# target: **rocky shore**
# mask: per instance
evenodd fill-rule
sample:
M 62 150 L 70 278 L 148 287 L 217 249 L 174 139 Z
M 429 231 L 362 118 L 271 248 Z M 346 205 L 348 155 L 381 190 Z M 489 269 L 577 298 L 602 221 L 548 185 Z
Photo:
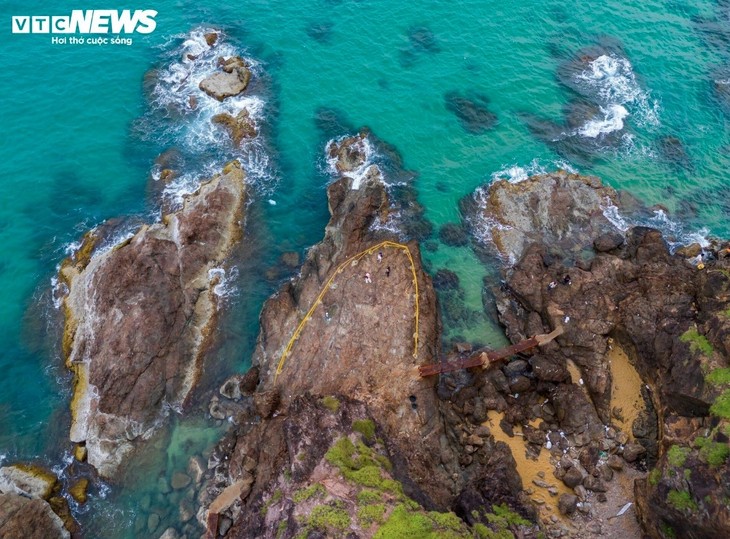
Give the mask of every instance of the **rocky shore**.
M 152 435 L 171 411 L 182 407 L 195 383 L 200 369 L 201 355 L 214 324 L 217 300 L 214 288 L 219 278 L 214 269 L 220 267 L 240 237 L 246 188 L 243 171 L 238 162 L 230 162 L 219 175 L 200 185 L 198 191 L 186 197 L 180 210 L 162 216 L 161 222 L 143 226 L 130 238 L 104 250 L 95 249 L 101 239 L 94 230 L 86 235 L 80 248 L 61 265 L 60 278 L 69 290 L 63 301 L 65 320 L 63 344 L 67 367 L 74 372 L 74 392 L 71 405 L 72 419 L 70 439 L 85 448 L 88 461 L 104 478 L 112 478 L 119 467 L 138 444 Z

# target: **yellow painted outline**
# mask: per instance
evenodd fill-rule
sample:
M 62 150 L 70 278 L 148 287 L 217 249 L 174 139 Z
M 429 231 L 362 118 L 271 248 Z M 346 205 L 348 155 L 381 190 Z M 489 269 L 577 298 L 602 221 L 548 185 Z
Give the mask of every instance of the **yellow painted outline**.
M 290 353 L 295 342 L 298 338 L 305 325 L 309 320 L 337 275 L 341 273 L 348 264 L 360 259 L 366 255 L 374 253 L 377 250 L 390 247 L 405 251 L 409 261 L 411 268 L 415 293 L 415 307 L 414 312 L 415 330 L 413 335 L 414 339 L 414 345 L 413 358 L 417 357 L 418 345 L 419 321 L 419 294 L 418 283 L 415 265 L 410 250 L 407 245 L 387 240 L 358 253 L 347 259 L 337 267 L 325 284 L 309 310 L 299 324 L 282 354 L 275 373 L 275 380 L 282 371 L 287 357 Z

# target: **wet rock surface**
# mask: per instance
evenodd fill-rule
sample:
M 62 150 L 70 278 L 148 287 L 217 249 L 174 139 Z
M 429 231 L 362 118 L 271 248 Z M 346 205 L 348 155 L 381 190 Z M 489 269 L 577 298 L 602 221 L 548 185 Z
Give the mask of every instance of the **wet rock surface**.
M 63 344 L 68 366 L 75 374 L 72 412 L 71 441 L 85 443 L 88 461 L 104 477 L 112 477 L 126 456 L 164 421 L 170 407 L 181 407 L 196 382 L 201 356 L 216 310 L 215 286 L 217 278 L 210 270 L 222 264 L 241 235 L 241 222 L 245 193 L 244 176 L 239 164 L 232 161 L 221 174 L 202 184 L 196 193 L 188 196 L 180 210 L 163 216 L 161 223 L 141 227 L 134 236 L 105 251 L 93 252 L 97 236 L 93 233 L 87 235 L 81 248 L 61 266 L 60 277 L 69 289 L 63 304 L 66 321 Z

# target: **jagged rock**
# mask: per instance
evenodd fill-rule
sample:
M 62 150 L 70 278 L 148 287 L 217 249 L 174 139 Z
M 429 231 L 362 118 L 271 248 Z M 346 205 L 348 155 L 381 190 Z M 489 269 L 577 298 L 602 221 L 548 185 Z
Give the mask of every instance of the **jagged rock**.
M 329 158 L 336 160 L 336 170 L 341 173 L 347 172 L 351 172 L 361 167 L 365 164 L 367 157 L 366 145 L 367 141 L 365 132 L 352 137 L 348 137 L 338 141 L 334 141 L 328 146 L 327 151 Z
M 608 232 L 598 236 L 594 241 L 593 244 L 594 249 L 598 252 L 608 252 L 619 248 L 624 243 L 624 239 L 623 235 L 617 232 Z
M 233 58 L 223 62 L 222 67 L 223 71 L 214 73 L 200 82 L 199 88 L 210 96 L 221 102 L 228 97 L 236 96 L 243 92 L 247 87 L 251 77 L 251 72 L 241 58 L 233 57 Z
M 245 199 L 244 175 L 237 161 L 225 166 L 222 174 L 202 184 L 197 192 L 186 197 L 182 209 L 162 217 L 162 222 L 140 228 L 134 237 L 95 255 L 87 244 L 61 265 L 60 277 L 70 290 L 64 301 L 65 324 L 63 346 L 68 366 L 75 374 L 71 432 L 71 441 L 85 443 L 89 462 L 104 477 L 111 477 L 124 459 L 140 441 L 149 437 L 165 419 L 169 406 L 181 406 L 195 384 L 200 369 L 201 351 L 210 331 L 217 300 L 213 288 L 210 270 L 222 264 L 241 235 L 240 225 Z
M 614 470 L 619 471 L 623 469 L 624 465 L 623 460 L 617 455 L 610 455 L 607 461 L 607 465 Z
M 57 477 L 51 472 L 38 466 L 22 464 L 17 464 L 10 466 L 0 468 L 0 493 L 5 494 L 16 494 L 32 498 L 36 498 L 47 500 L 52 496 L 57 489 L 58 481 Z
M 160 539 L 179 539 L 180 536 L 175 528 L 169 527 L 163 533 L 159 538 Z
M 14 538 L 33 539 L 69 539 L 71 536 L 60 517 L 54 513 L 48 503 L 38 498 L 28 498 L 17 494 L 1 493 L 0 498 L 0 537 L 10 539 Z
M 577 496 L 569 494 L 564 494 L 559 495 L 558 502 L 558 508 L 561 514 L 565 515 L 569 515 L 574 513 L 577 507 L 578 500 Z
M 603 493 L 607 491 L 607 488 L 605 484 L 602 479 L 589 475 L 584 478 L 583 482 L 583 486 L 587 489 L 595 492 L 599 492 Z
M 277 391 L 262 391 L 254 394 L 254 406 L 258 414 L 264 419 L 270 418 L 276 410 L 281 401 L 281 394 Z
M 87 451 L 85 445 L 81 444 L 76 444 L 74 448 L 74 458 L 79 462 L 85 462 L 87 458 Z
M 239 147 L 244 140 L 255 138 L 257 134 L 256 124 L 251 118 L 247 109 L 242 109 L 235 117 L 227 113 L 221 113 L 214 115 L 211 119 L 212 123 L 222 126 L 228 133 L 234 146 Z
M 635 462 L 640 457 L 646 453 L 645 449 L 642 445 L 632 442 L 630 442 L 624 446 L 622 455 L 625 461 L 630 463 Z

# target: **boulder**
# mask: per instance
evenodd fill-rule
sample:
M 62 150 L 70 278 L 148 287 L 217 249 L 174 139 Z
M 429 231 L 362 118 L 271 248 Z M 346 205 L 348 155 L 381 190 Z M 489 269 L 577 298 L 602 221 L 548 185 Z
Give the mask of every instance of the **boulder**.
M 247 87 L 252 74 L 241 58 L 235 57 L 223 62 L 222 67 L 222 71 L 214 73 L 200 82 L 199 87 L 205 93 L 221 102 L 227 98 L 241 94 Z
M 578 497 L 574 495 L 564 493 L 559 496 L 558 501 L 558 508 L 561 514 L 566 515 L 570 515 L 574 513 L 577 507 Z

